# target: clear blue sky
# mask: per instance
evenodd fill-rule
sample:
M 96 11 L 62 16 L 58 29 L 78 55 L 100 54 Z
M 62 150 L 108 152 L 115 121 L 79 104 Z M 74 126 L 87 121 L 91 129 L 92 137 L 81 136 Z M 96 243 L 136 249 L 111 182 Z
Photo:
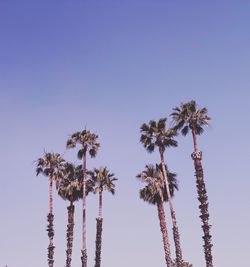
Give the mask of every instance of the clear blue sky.
M 35 177 L 34 160 L 41 156 L 44 150 L 64 153 L 66 140 L 70 134 L 86 126 L 100 135 L 101 148 L 97 158 L 88 161 L 89 168 L 107 165 L 119 178 L 116 197 L 104 195 L 104 208 L 103 267 L 165 266 L 156 208 L 141 201 L 138 196 L 138 190 L 142 185 L 134 178 L 147 164 L 160 161 L 157 153 L 148 155 L 139 142 L 139 128 L 142 123 L 169 115 L 172 108 L 182 102 L 194 99 L 202 106 L 206 106 L 212 119 L 211 125 L 198 141 L 204 156 L 203 161 L 210 205 L 215 267 L 247 267 L 248 261 L 250 232 L 249 197 L 249 172 L 250 57 L 250 3 L 246 1 L 155 1 L 98 1 L 72 0 L 14 1 L 0 0 L 0 119 L 1 123 L 0 154 L 1 177 L 0 198 L 0 266 L 37 267 L 46 267 L 47 236 L 45 231 L 48 208 L 48 183 L 45 177 Z M 184 257 L 196 267 L 205 266 L 202 248 L 201 233 L 193 165 L 190 155 L 193 150 L 191 136 L 185 138 L 178 136 L 179 148 L 167 150 L 166 160 L 171 170 L 178 173 L 180 189 L 174 200 L 180 231 Z M 55 267 L 63 266 L 65 259 L 66 202 L 55 196 Z M 89 197 L 87 214 L 89 266 L 93 266 L 94 258 L 95 220 L 97 213 L 97 198 Z M 73 266 L 80 266 L 81 228 L 81 206 L 78 202 L 76 212 L 75 240 L 73 254 Z M 75 151 L 65 152 L 65 159 L 77 162 Z M 168 209 L 166 209 L 168 223 L 170 223 Z

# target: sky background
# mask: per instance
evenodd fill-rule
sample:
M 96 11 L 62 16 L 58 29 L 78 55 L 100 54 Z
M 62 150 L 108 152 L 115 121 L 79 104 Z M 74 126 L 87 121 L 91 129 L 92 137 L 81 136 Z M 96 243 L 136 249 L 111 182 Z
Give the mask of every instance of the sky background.
M 156 207 L 151 206 L 139 199 L 138 192 L 143 185 L 134 178 L 144 168 L 145 164 L 160 162 L 158 153 L 148 154 L 139 142 L 140 135 L 139 128 L 143 122 L 168 116 L 173 108 L 183 102 L 195 99 L 201 107 L 207 107 L 212 118 L 210 126 L 198 140 L 199 147 L 203 152 L 203 164 L 209 200 L 209 209 L 212 226 L 214 267 L 248 267 L 249 257 L 250 222 L 249 203 L 249 171 L 250 57 L 250 1 L 173 1 L 169 0 L 111 1 L 60 0 L 14 1 L 0 0 L 0 119 L 1 123 L 0 154 L 1 177 L 0 196 L 0 267 L 21 267 L 43 267 L 47 265 L 47 249 L 46 216 L 49 206 L 49 186 L 47 177 L 35 177 L 35 160 L 43 155 L 43 150 L 64 153 L 64 159 L 77 163 L 76 150 L 65 151 L 66 139 L 73 133 L 86 127 L 100 136 L 101 147 L 97 157 L 86 162 L 89 168 L 107 166 L 118 178 L 116 196 L 104 195 L 103 267 L 161 267 L 165 266 L 163 249 Z M 191 135 L 185 137 L 178 136 L 179 147 L 166 151 L 166 161 L 171 171 L 177 172 L 180 190 L 174 199 L 184 258 L 196 267 L 205 266 L 193 165 L 190 155 L 193 150 Z M 65 266 L 67 203 L 54 194 L 55 230 L 55 267 Z M 95 233 L 98 199 L 95 195 L 87 199 L 87 237 L 89 266 L 94 266 Z M 76 203 L 75 232 L 72 266 L 80 266 L 81 232 L 81 203 Z M 166 205 L 167 222 L 171 227 L 169 213 Z M 170 234 L 173 255 L 173 242 Z

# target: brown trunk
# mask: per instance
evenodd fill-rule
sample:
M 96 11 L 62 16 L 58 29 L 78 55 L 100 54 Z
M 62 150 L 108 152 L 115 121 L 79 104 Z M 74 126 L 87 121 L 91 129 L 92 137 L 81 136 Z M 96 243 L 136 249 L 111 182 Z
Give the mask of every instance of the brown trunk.
M 157 205 L 159 221 L 160 221 L 160 226 L 162 234 L 163 243 L 165 255 L 165 259 L 167 266 L 167 267 L 171 267 L 173 266 L 172 263 L 170 247 L 167 228 L 165 217 L 165 214 L 163 204 L 162 202 L 158 202 Z
M 196 134 L 195 130 L 192 130 L 193 139 L 194 147 L 194 151 L 197 152 L 198 150 L 197 141 Z
M 83 147 L 83 198 L 82 202 L 83 216 L 82 233 L 82 254 L 81 259 L 82 263 L 82 267 L 87 267 L 87 254 L 86 237 L 86 152 L 87 152 L 85 147 Z
M 47 253 L 48 259 L 48 265 L 49 267 L 53 267 L 54 259 L 53 260 L 54 255 L 54 251 L 53 240 L 54 235 L 53 222 L 54 218 L 53 211 L 53 199 L 52 195 L 53 187 L 53 178 L 54 177 L 50 176 L 49 191 L 49 213 L 47 216 L 48 225 L 47 226 L 47 230 L 49 239 L 48 254 Z
M 72 255 L 73 239 L 74 221 L 74 206 L 72 202 L 71 203 L 69 207 L 67 207 L 68 211 L 68 217 L 67 234 L 67 242 L 66 259 L 66 267 L 71 267 Z
M 53 191 L 53 178 L 51 175 L 49 179 L 50 180 L 49 191 L 49 213 L 52 214 L 53 214 L 53 195 L 52 197 Z
M 182 257 L 182 253 L 180 243 L 180 238 L 177 223 L 175 213 L 172 202 L 169 187 L 169 183 L 165 167 L 164 154 L 163 156 L 164 151 L 161 147 L 159 150 L 160 151 L 160 155 L 163 173 L 165 181 L 165 183 L 167 191 L 168 200 L 171 216 L 173 227 L 173 236 L 175 245 L 176 259 L 177 267 L 182 267 L 182 261 L 183 263 Z
M 101 265 L 101 254 L 102 238 L 102 227 L 103 219 L 99 217 L 99 218 L 96 219 L 97 223 L 96 228 L 97 226 L 96 233 L 96 248 L 95 263 L 95 267 L 100 267 Z
M 53 240 L 54 234 L 53 225 L 54 215 L 50 213 L 49 213 L 47 217 L 48 225 L 47 224 L 47 229 L 49 240 L 48 253 L 47 257 L 48 255 L 48 263 L 49 267 L 53 267 L 54 259 L 53 261 L 54 251 Z
M 192 134 L 193 132 L 194 151 L 196 151 L 192 155 L 192 157 L 194 161 L 196 181 L 197 192 L 198 194 L 198 199 L 200 203 L 199 207 L 201 215 L 200 216 L 202 223 L 202 227 L 204 235 L 203 237 L 204 243 L 203 247 L 204 249 L 206 263 L 206 267 L 213 267 L 213 262 L 211 249 L 212 247 L 210 231 L 211 226 L 209 223 L 208 201 L 207 192 L 205 186 L 203 170 L 201 160 L 201 153 L 197 154 L 196 154 L 198 151 L 196 139 L 196 133 L 193 129 Z
M 102 191 L 100 191 L 99 194 L 99 213 L 97 220 L 96 218 L 97 222 L 96 228 L 97 226 L 96 233 L 96 252 L 95 263 L 95 267 L 100 267 L 101 263 L 101 254 L 102 236 L 102 225 L 103 221 L 102 216 Z
M 99 194 L 99 218 L 102 218 L 102 191 L 100 191 Z

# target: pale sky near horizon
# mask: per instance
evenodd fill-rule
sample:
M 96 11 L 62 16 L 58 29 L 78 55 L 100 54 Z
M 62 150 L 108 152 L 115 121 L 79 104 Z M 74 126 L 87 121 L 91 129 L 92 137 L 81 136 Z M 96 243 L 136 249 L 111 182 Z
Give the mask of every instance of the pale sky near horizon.
M 88 161 L 88 168 L 106 166 L 118 176 L 116 196 L 104 195 L 104 226 L 102 267 L 165 267 L 160 229 L 156 209 L 139 199 L 138 192 L 143 185 L 134 178 L 144 168 L 145 164 L 160 162 L 158 153 L 148 154 L 139 142 L 139 128 L 143 122 L 168 116 L 172 108 L 183 102 L 195 99 L 201 107 L 206 106 L 212 119 L 211 125 L 198 140 L 198 144 L 204 155 L 203 164 L 209 200 L 209 209 L 212 227 L 214 267 L 248 267 L 250 213 L 249 208 L 249 164 L 250 64 L 250 1 L 179 1 L 161 0 L 119 1 L 53 0 L 13 1 L 0 0 L 0 119 L 2 126 L 0 142 L 1 185 L 0 190 L 0 267 L 43 267 L 47 265 L 47 250 L 46 215 L 48 211 L 48 180 L 44 177 L 36 177 L 34 160 L 41 156 L 44 150 L 63 153 L 66 160 L 78 162 L 74 151 L 65 151 L 65 144 L 69 135 L 86 127 L 100 135 L 101 147 L 97 157 Z M 166 150 L 166 161 L 171 171 L 177 172 L 180 190 L 174 199 L 184 258 L 196 267 L 205 266 L 202 248 L 201 232 L 195 184 L 193 163 L 190 156 L 193 150 L 191 136 L 178 136 L 179 148 Z M 55 267 L 63 266 L 65 262 L 66 236 L 66 203 L 54 194 L 55 229 Z M 87 202 L 87 237 L 89 266 L 94 266 L 95 218 L 97 214 L 97 197 L 91 195 Z M 72 267 L 80 266 L 81 232 L 81 203 L 76 203 L 75 234 Z M 174 254 L 168 209 L 166 205 L 166 213 L 173 256 Z

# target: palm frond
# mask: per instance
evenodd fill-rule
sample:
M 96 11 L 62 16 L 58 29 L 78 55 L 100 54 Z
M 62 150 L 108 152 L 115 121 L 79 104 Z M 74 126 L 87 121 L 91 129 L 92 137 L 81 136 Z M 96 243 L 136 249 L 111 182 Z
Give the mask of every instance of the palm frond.
M 77 158 L 81 160 L 83 157 L 83 153 L 84 153 L 83 149 L 80 149 L 77 154 Z
M 189 126 L 187 124 L 186 126 L 182 128 L 181 132 L 183 136 L 186 136 L 188 134 L 189 130 Z
M 146 148 L 149 153 L 150 153 L 154 152 L 155 146 L 155 145 L 156 144 L 152 143 L 148 145 L 147 144 Z
M 151 120 L 148 125 L 144 123 L 141 127 L 141 133 L 140 141 L 149 153 L 151 153 L 154 151 L 156 146 L 163 150 L 167 147 L 173 146 L 177 146 L 177 142 L 173 139 L 177 134 L 177 132 L 175 128 L 167 128 L 166 125 L 167 119 L 162 117 L 159 121 Z
M 173 119 L 175 122 L 175 128 L 181 131 L 184 136 L 188 134 L 189 130 L 190 129 L 198 134 L 202 134 L 204 130 L 202 126 L 207 126 L 209 121 L 211 118 L 207 115 L 208 111 L 207 108 L 203 108 L 199 109 L 197 108 L 197 104 L 195 100 L 192 100 L 186 103 L 181 103 L 180 107 L 178 108 L 174 108 L 173 111 L 174 111 L 171 115 Z
M 139 193 L 141 198 L 145 201 L 151 204 L 155 204 L 159 202 L 160 201 L 167 201 L 168 199 L 166 187 L 164 177 L 163 179 L 163 174 L 161 164 L 156 164 L 155 166 L 151 164 L 147 165 L 146 164 L 145 170 L 144 170 L 139 174 L 136 177 L 147 184 L 143 189 L 141 189 Z M 170 193 L 173 198 L 174 194 L 174 190 L 178 190 L 178 184 L 176 178 L 176 174 L 172 173 L 167 170 L 167 173 L 169 184 Z
M 52 153 L 44 152 L 43 158 L 39 158 L 36 162 L 36 175 L 42 174 L 46 176 L 52 176 L 54 180 L 56 180 L 62 176 L 62 172 L 64 171 L 64 167 L 65 161 L 60 155 L 59 153 Z
M 106 190 L 113 194 L 115 193 L 115 185 L 114 181 L 118 180 L 115 176 L 115 174 L 110 172 L 107 168 L 108 167 L 101 167 L 98 169 L 96 168 L 92 171 L 88 171 L 88 176 L 91 181 L 93 186 L 93 190 L 92 192 L 96 193 L 101 191 Z
M 72 148 L 76 146 L 76 144 L 80 144 L 83 151 L 82 152 L 78 151 L 78 158 L 81 159 L 82 159 L 83 153 L 84 150 L 88 151 L 91 157 L 95 157 L 97 153 L 100 146 L 101 145 L 97 142 L 98 138 L 98 135 L 95 134 L 90 132 L 89 130 L 84 129 L 83 131 L 74 133 L 71 137 L 67 142 L 67 146 L 68 148 Z
M 92 158 L 96 157 L 97 153 L 97 149 L 95 148 L 91 148 L 89 151 L 89 153 L 91 157 Z

